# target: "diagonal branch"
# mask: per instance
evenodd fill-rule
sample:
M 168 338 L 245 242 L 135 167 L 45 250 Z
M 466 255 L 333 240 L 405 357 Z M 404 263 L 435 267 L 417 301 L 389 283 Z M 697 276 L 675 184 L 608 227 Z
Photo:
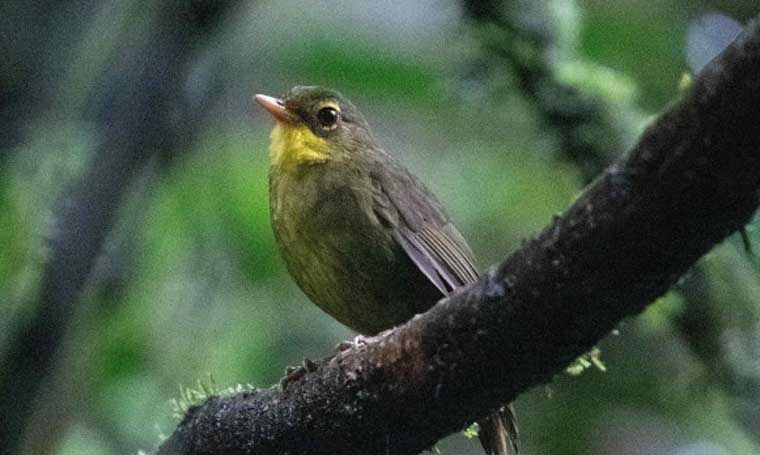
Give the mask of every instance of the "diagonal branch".
M 634 126 L 642 122 L 644 113 L 639 111 L 631 100 L 620 100 L 613 90 L 601 92 L 585 79 L 564 80 L 560 75 L 567 60 L 577 67 L 593 65 L 578 55 L 573 35 L 561 31 L 577 26 L 573 3 L 562 0 L 535 2 L 523 0 L 462 0 L 464 11 L 475 24 L 474 34 L 483 50 L 483 60 L 501 74 L 506 71 L 514 76 L 518 86 L 533 106 L 548 133 L 558 138 L 557 157 L 575 166 L 586 184 L 596 177 L 628 143 Z M 727 308 L 726 301 L 731 298 L 713 288 L 714 273 L 709 273 L 705 263 L 697 263 L 676 287 L 685 305 L 673 318 L 672 325 L 699 362 L 711 372 L 709 378 L 713 385 L 720 387 L 734 402 L 732 413 L 738 424 L 760 443 L 760 374 L 748 372 L 744 359 L 733 354 L 742 350 L 732 346 L 748 346 L 760 339 L 756 329 L 760 318 L 760 306 L 750 298 L 740 299 L 756 281 L 739 279 L 727 286 L 736 289 L 737 296 Z M 731 322 L 726 312 L 746 312 L 739 327 Z M 705 28 L 703 39 L 720 46 L 718 36 L 713 37 Z M 590 66 L 583 71 L 593 75 L 594 66 Z M 710 14 L 700 21 L 706 28 Z M 485 65 L 479 62 L 478 69 Z
M 648 128 L 627 158 L 609 167 L 564 214 L 475 284 L 462 290 L 406 324 L 329 359 L 281 392 L 275 388 L 213 398 L 189 411 L 172 436 L 157 451 L 161 454 L 279 454 L 283 453 L 338 454 L 413 454 L 534 386 L 546 382 L 612 330 L 624 318 L 638 313 L 672 286 L 685 271 L 716 244 L 747 222 L 757 207 L 760 178 L 760 30 L 757 22 L 701 74 L 688 94 Z

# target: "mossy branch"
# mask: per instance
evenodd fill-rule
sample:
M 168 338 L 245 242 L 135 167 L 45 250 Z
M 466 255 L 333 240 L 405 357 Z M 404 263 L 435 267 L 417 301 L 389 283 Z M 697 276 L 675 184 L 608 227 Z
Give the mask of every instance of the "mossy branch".
M 413 454 L 432 446 L 438 440 L 530 388 L 546 382 L 604 337 L 624 318 L 638 313 L 677 282 L 682 274 L 717 243 L 744 225 L 757 209 L 760 180 L 760 26 L 756 21 L 749 30 L 703 71 L 687 94 L 648 128 L 626 158 L 610 166 L 562 216 L 558 216 L 539 234 L 474 284 L 458 292 L 406 324 L 335 355 L 290 384 L 284 392 L 276 388 L 211 399 L 190 409 L 171 437 L 159 449 L 158 454 L 296 454 Z

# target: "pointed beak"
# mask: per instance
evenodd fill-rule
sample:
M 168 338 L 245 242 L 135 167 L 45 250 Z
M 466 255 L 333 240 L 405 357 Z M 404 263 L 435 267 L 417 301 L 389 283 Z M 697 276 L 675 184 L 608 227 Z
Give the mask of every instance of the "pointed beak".
M 256 94 L 254 100 L 266 109 L 278 122 L 291 124 L 295 122 L 295 116 L 285 107 L 284 102 L 280 99 L 261 94 Z

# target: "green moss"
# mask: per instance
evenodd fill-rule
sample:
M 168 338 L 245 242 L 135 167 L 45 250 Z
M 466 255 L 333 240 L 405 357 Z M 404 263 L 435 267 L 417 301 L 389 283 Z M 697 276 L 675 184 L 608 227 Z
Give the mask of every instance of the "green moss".
M 564 370 L 572 376 L 577 376 L 583 373 L 587 369 L 591 367 L 596 367 L 599 371 L 606 372 L 607 370 L 605 365 L 601 360 L 601 352 L 598 347 L 594 347 L 588 352 L 582 355 Z

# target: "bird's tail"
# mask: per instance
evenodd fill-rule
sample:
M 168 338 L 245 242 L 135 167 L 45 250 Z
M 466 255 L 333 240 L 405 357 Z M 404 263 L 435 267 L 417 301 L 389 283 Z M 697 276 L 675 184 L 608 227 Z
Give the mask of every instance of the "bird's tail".
M 478 422 L 480 429 L 479 434 L 479 438 L 483 447 L 488 455 L 518 455 L 518 430 L 514 410 L 511 404 L 508 404 Z

